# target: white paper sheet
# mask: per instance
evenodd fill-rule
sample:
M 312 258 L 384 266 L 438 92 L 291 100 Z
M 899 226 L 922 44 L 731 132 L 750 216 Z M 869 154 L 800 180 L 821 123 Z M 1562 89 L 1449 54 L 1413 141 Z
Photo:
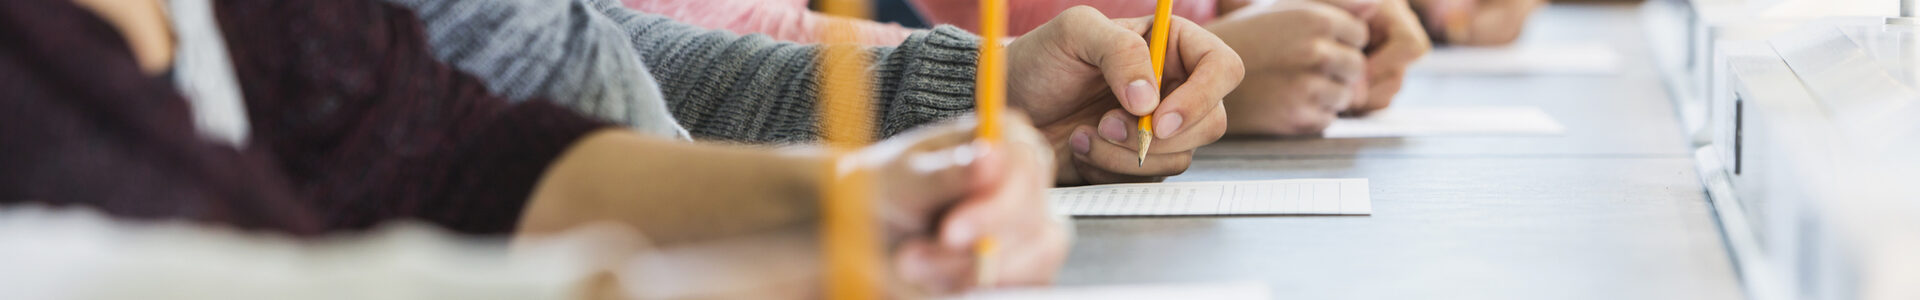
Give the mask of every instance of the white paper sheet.
M 1359 118 L 1340 118 L 1322 132 L 1323 138 L 1362 138 L 1466 135 L 1489 136 L 1514 135 L 1560 135 L 1566 130 L 1548 114 L 1536 107 L 1394 107 Z
M 1602 75 L 1619 73 L 1622 57 L 1611 45 L 1597 41 L 1583 42 L 1522 42 L 1514 45 L 1491 47 L 1476 47 L 1456 46 L 1436 47 L 1422 59 L 1411 66 L 1409 72 L 1415 74 L 1492 75 L 1523 75 L 1546 74 L 1581 75 Z
M 1055 206 L 1073 216 L 1168 216 L 1191 215 L 1365 215 L 1371 213 L 1368 180 L 1363 178 L 1344 179 L 1298 179 L 1242 181 L 1155 183 L 1102 185 L 1068 188 L 1056 188 L 1049 191 L 1049 199 Z
M 1257 282 L 1236 282 L 1234 283 L 1198 283 L 1147 285 L 1126 285 L 1016 289 L 985 291 L 972 293 L 955 298 L 975 300 L 1032 300 L 1055 299 L 1096 299 L 1107 300 L 1150 299 L 1154 300 L 1175 299 L 1242 300 L 1263 300 L 1272 299 L 1268 285 Z

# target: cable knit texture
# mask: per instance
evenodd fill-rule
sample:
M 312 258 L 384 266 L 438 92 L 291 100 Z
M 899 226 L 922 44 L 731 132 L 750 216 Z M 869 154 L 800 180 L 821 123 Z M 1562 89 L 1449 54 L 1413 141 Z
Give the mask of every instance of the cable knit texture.
M 622 28 L 661 84 L 675 118 L 698 139 L 762 143 L 802 143 L 819 139 L 815 111 L 819 82 L 816 63 L 820 46 L 777 42 L 762 35 L 745 36 L 678 23 L 664 17 L 638 13 L 622 6 L 618 0 L 586 0 Z M 971 111 L 978 38 L 957 28 L 943 27 L 915 33 L 897 47 L 869 47 L 871 57 L 878 137 L 891 136 L 916 126 L 955 117 Z
M 384 0 L 414 10 L 424 24 L 434 55 L 441 60 L 486 81 L 491 91 L 517 101 L 537 97 L 546 98 L 586 114 L 626 125 L 638 131 L 663 136 L 686 137 L 686 132 L 673 121 L 656 83 L 621 30 L 608 19 L 578 0 L 500 0 L 480 1 Z

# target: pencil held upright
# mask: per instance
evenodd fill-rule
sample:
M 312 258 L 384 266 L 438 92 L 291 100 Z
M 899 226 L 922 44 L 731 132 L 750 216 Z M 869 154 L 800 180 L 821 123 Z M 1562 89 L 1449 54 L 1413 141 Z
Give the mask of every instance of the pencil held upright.
M 976 89 L 976 108 L 980 118 L 978 138 L 991 143 L 999 143 L 1001 120 L 1005 104 L 1006 69 L 1004 48 L 1002 40 L 1005 35 L 1007 19 L 1006 0 L 980 0 L 982 42 L 980 51 Z M 976 287 L 990 287 L 995 285 L 997 241 L 990 235 L 982 237 L 977 241 L 973 250 L 976 258 L 974 271 Z
M 1149 43 L 1150 58 L 1154 76 L 1153 83 L 1158 91 L 1163 77 L 1170 30 L 1172 0 L 1157 0 L 1154 17 L 1151 28 Z M 1137 133 L 1139 141 L 1138 158 L 1138 166 L 1144 167 L 1144 162 L 1154 136 L 1151 112 L 1139 118 Z M 1155 93 L 1157 97 L 1161 93 Z
M 1150 129 L 1152 121 L 1151 115 L 1140 117 L 1139 126 L 1136 132 L 1139 141 L 1138 146 L 1139 150 L 1138 153 L 1137 167 L 1144 167 L 1144 161 L 1151 145 L 1153 134 Z
M 976 110 L 980 119 L 978 136 L 981 140 L 995 142 L 1000 138 L 999 127 L 1005 105 L 1006 67 L 1003 40 L 1006 30 L 1006 0 L 980 0 L 981 23 L 980 32 L 982 38 L 976 80 Z
M 883 297 L 884 267 L 881 259 L 884 255 L 879 224 L 873 217 L 872 197 L 872 174 L 858 167 L 844 167 L 848 164 L 857 164 L 851 154 L 872 142 L 874 129 L 869 77 L 866 71 L 869 62 L 858 44 L 858 31 L 849 20 L 864 19 L 868 13 L 866 0 L 829 0 L 821 6 L 826 13 L 850 18 L 830 20 L 819 32 L 824 45 L 820 55 L 820 98 L 822 102 L 818 107 L 823 139 L 834 157 L 823 181 L 821 235 L 825 281 L 825 299 L 879 299 Z

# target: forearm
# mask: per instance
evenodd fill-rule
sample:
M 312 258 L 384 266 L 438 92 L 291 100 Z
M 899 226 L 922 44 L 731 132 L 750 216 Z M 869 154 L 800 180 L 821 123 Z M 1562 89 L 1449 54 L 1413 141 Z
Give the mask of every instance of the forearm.
M 889 46 L 901 43 L 913 31 L 897 24 L 848 19 L 826 15 L 811 11 L 800 5 L 784 5 L 758 0 L 621 0 L 624 6 L 642 12 L 662 15 L 684 23 L 708 28 L 723 29 L 740 34 L 764 34 L 777 40 L 800 43 L 817 43 L 817 30 L 827 22 L 838 19 L 851 21 L 859 31 L 862 44 L 877 46 Z
M 696 138 L 759 143 L 798 143 L 816 141 L 818 125 L 814 116 L 818 87 L 822 84 L 817 71 L 818 46 L 776 42 L 761 36 L 742 36 L 680 24 L 660 16 L 640 14 L 609 0 L 589 0 L 626 32 L 661 85 L 675 118 Z M 960 30 L 949 27 L 916 33 L 898 47 L 870 47 L 876 113 L 877 136 L 888 136 L 919 125 L 958 116 L 972 110 L 973 75 L 978 39 Z
M 599 221 L 612 221 L 626 224 L 638 229 L 654 242 L 661 245 L 788 228 L 811 226 L 818 215 L 818 183 L 824 174 L 825 159 L 817 154 L 794 151 L 785 153 L 713 145 L 693 144 L 643 136 L 620 130 L 603 130 L 589 135 L 569 148 L 542 176 L 521 219 L 519 234 L 553 233 L 577 225 Z

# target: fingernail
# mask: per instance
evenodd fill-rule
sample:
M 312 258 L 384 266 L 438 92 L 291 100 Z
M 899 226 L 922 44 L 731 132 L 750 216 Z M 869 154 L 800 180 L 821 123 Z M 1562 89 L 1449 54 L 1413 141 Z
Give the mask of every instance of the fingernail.
M 1129 112 L 1151 112 L 1156 104 L 1159 100 L 1159 96 L 1157 91 L 1152 84 L 1144 80 L 1137 80 L 1130 83 L 1126 88 L 1126 100 L 1129 104 Z
M 1156 117 L 1155 124 L 1155 135 L 1161 139 L 1166 139 L 1176 134 L 1182 125 L 1183 119 L 1178 113 L 1167 113 Z
M 1074 153 L 1081 154 L 1089 154 L 1091 145 L 1090 137 L 1085 131 L 1075 131 L 1069 139 L 1069 146 Z
M 1126 141 L 1128 136 L 1128 132 L 1124 121 L 1109 115 L 1103 117 L 1098 127 L 1099 133 L 1103 138 L 1116 143 Z

